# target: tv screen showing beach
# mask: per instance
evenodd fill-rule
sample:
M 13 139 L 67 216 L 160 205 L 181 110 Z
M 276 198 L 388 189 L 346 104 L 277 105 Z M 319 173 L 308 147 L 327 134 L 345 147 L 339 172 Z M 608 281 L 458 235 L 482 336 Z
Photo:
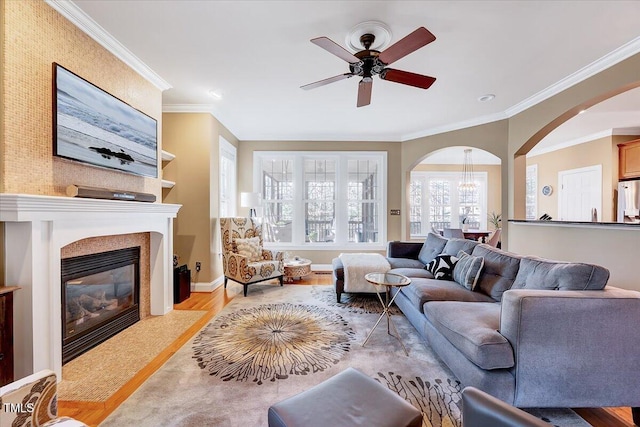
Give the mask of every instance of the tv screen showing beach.
M 54 154 L 61 157 L 103 167 L 143 176 L 157 177 L 158 160 L 157 149 L 157 121 L 76 75 L 58 64 L 54 64 Z

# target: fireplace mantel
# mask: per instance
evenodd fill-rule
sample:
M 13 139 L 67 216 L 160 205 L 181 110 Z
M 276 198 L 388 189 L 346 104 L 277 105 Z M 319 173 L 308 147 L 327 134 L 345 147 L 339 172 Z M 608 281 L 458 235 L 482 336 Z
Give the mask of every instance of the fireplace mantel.
M 14 324 L 15 376 L 19 378 L 44 369 L 53 369 L 61 379 L 62 355 L 61 295 L 60 290 L 60 250 L 66 245 L 85 238 L 145 232 L 150 233 L 150 305 L 152 315 L 162 315 L 172 310 L 172 285 L 173 221 L 181 205 L 34 195 L 0 193 L 0 221 L 5 225 L 5 285 L 22 286 L 22 291 L 15 298 L 16 319 Z

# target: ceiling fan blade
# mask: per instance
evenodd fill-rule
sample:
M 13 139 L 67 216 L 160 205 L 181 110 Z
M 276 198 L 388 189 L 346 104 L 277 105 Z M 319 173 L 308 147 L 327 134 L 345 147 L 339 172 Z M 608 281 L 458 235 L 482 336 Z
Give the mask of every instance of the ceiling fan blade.
M 378 57 L 379 61 L 383 62 L 384 64 L 388 65 L 398 60 L 420 48 L 434 41 L 436 38 L 433 34 L 424 27 L 421 27 L 416 30 L 383 51 Z
M 333 54 L 346 61 L 350 63 L 357 63 L 361 61 L 351 53 L 327 37 L 319 37 L 317 38 L 311 39 L 311 42 Z
M 312 83 L 301 86 L 302 89 L 307 90 L 313 89 L 322 86 L 354 76 L 354 74 L 350 73 L 346 73 L 344 74 L 339 75 L 329 78 L 325 79 Z
M 372 86 L 372 80 L 369 76 L 369 78 L 365 78 L 359 83 L 358 90 L 357 107 L 365 106 L 370 104 L 371 100 Z
M 436 78 L 422 75 L 400 70 L 392 69 L 384 69 L 380 74 L 380 78 L 384 80 L 390 81 L 407 85 L 424 89 L 428 89 L 436 80 Z

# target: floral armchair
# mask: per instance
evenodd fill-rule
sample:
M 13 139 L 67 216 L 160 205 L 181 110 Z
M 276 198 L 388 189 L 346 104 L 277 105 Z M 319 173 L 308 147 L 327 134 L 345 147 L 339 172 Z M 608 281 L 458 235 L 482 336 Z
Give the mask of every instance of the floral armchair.
M 222 242 L 224 281 L 224 287 L 226 288 L 228 279 L 238 282 L 244 286 L 244 296 L 246 296 L 249 284 L 260 282 L 267 280 L 278 278 L 281 286 L 283 285 L 284 266 L 283 259 L 283 253 L 263 249 L 262 225 L 253 218 L 237 217 L 233 218 L 221 218 L 220 223 Z
M 72 418 L 57 416 L 57 376 L 52 370 L 43 370 L 0 388 L 0 426 L 23 427 L 48 427 L 52 426 L 61 427 L 87 427 L 85 424 Z

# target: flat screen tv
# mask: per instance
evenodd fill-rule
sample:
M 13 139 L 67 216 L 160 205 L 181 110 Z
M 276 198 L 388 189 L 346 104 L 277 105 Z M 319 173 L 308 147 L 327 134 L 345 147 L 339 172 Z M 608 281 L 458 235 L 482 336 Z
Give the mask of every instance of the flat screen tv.
M 157 126 L 157 121 L 54 62 L 53 67 L 54 95 L 53 100 L 53 127 L 54 155 L 89 164 L 143 176 L 158 177 Z

